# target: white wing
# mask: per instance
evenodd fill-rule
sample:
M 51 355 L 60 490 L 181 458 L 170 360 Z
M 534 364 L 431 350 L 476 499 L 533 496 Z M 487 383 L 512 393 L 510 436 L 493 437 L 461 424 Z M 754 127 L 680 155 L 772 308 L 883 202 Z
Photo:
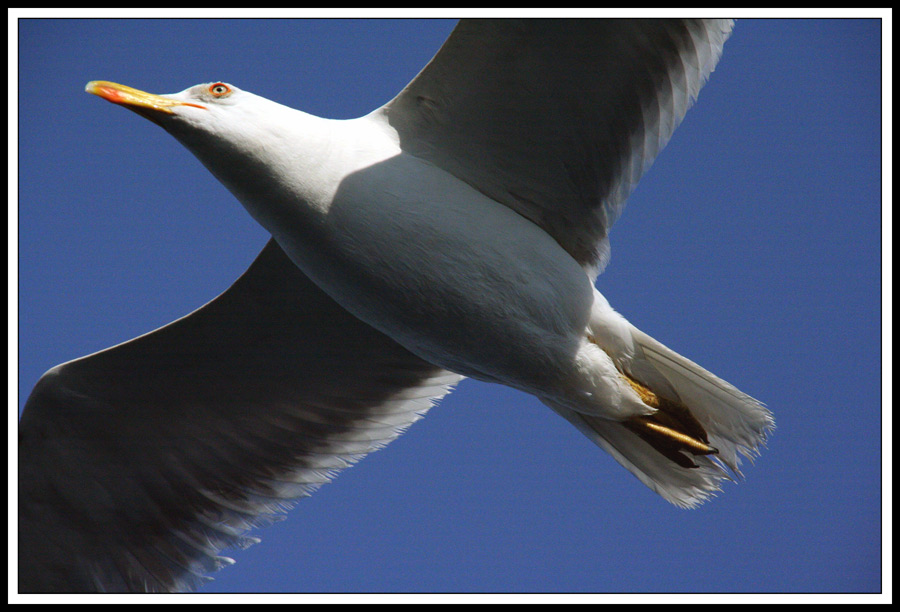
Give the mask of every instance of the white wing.
M 296 498 L 307 495 L 342 469 L 396 437 L 461 378 L 427 363 L 344 311 L 301 273 L 272 240 L 249 269 L 227 292 L 197 311 L 158 330 L 112 348 L 53 368 L 41 378 L 28 400 L 19 426 L 19 592 L 164 591 L 189 589 L 232 560 L 217 556 L 221 548 L 253 544 L 246 531 L 270 522 Z
M 671 136 L 717 63 L 732 26 L 731 20 L 547 20 L 462 20 L 429 65 L 393 100 L 377 111 L 398 131 L 402 148 L 439 166 L 543 227 L 580 263 L 593 271 L 601 271 L 609 256 L 607 235 L 633 188 Z

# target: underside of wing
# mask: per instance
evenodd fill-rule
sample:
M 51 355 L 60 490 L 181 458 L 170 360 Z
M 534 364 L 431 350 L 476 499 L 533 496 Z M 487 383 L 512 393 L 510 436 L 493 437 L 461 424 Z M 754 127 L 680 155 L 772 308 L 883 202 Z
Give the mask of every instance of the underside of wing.
M 366 454 L 386 444 L 422 415 L 461 378 L 429 364 L 343 310 L 298 270 L 272 240 L 249 269 L 227 292 L 192 314 L 134 340 L 53 368 L 41 378 L 28 400 L 19 426 L 19 592 L 178 591 L 198 586 L 209 572 L 232 562 L 218 551 L 255 542 L 246 532 L 271 522 L 297 498 L 306 495 Z
M 426 159 L 542 226 L 584 267 L 599 273 L 609 257 L 607 235 L 633 188 L 671 136 L 715 66 L 732 27 L 731 20 L 528 19 L 524 20 L 463 20 L 429 64 L 396 98 L 376 112 L 398 132 L 402 149 Z

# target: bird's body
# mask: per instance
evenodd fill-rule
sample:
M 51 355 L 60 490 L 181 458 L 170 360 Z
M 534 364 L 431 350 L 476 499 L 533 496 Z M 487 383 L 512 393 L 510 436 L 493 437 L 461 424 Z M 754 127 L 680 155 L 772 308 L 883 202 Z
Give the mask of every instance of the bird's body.
M 222 563 L 216 551 L 242 542 L 243 534 L 286 501 L 308 493 L 338 470 L 394 438 L 464 375 L 532 393 L 606 450 L 643 482 L 677 505 L 693 506 L 707 498 L 764 440 L 773 420 L 763 405 L 630 325 L 592 285 L 608 258 L 608 232 L 633 185 L 668 139 L 714 66 L 731 26 L 730 22 L 475 22 L 463 22 L 428 67 L 390 103 L 362 118 L 340 121 L 317 118 L 218 81 L 158 97 L 108 82 L 91 82 L 88 91 L 153 119 L 193 152 L 274 238 L 257 260 L 229 291 L 193 314 L 140 338 L 53 369 L 37 384 L 20 424 L 20 569 L 25 590 L 177 590 Z M 65 470 L 53 470 L 55 456 L 70 463 Z
M 284 176 L 253 174 L 230 176 L 231 158 L 245 159 L 254 154 L 241 147 L 258 139 L 238 134 L 224 153 L 228 139 L 213 148 L 199 147 L 195 151 L 208 168 L 234 192 L 248 210 L 271 234 L 288 256 L 307 276 L 347 310 L 426 360 L 466 376 L 499 382 L 533 393 L 565 392 L 574 373 L 575 358 L 587 333 L 594 293 L 590 277 L 546 232 L 527 219 L 434 165 L 400 150 L 396 134 L 375 115 L 348 121 L 326 121 L 286 107 L 273 114 L 271 102 L 235 89 L 232 95 L 244 97 L 244 126 L 288 125 L 293 132 L 282 140 L 289 144 L 254 152 L 263 164 Z M 314 158 L 297 155 L 296 143 L 320 153 Z M 316 176 L 316 182 L 290 182 L 291 176 Z M 191 149 L 190 137 L 182 140 Z

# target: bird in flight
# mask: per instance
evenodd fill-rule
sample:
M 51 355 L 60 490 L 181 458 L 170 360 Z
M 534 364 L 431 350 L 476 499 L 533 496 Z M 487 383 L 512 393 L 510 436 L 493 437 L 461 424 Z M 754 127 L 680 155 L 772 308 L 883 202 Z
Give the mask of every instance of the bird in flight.
M 203 83 L 171 95 L 155 95 L 104 80 L 87 83 L 86 91 L 151 119 L 189 149 L 272 236 L 248 270 L 229 289 L 200 309 L 153 332 L 48 370 L 34 387 L 19 422 L 19 592 L 176 591 L 193 589 L 231 561 L 219 552 L 258 541 L 251 534 L 353 463 L 397 437 L 465 377 L 502 384 L 534 395 L 608 453 L 646 485 L 677 506 L 692 507 L 706 500 L 762 446 L 775 421 L 764 405 L 631 325 L 593 286 L 609 259 L 608 233 L 638 180 L 668 141 L 718 61 L 733 24 L 728 20 L 462 20 L 429 64 L 394 99 L 360 119 L 326 120 L 276 103 L 224 82 Z

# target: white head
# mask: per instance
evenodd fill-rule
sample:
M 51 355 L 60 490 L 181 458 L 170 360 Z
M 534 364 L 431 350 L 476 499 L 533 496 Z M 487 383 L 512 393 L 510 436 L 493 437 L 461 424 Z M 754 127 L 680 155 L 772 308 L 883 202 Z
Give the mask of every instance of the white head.
M 86 91 L 118 105 L 123 106 L 163 127 L 199 157 L 206 164 L 212 160 L 206 159 L 212 151 L 218 154 L 231 152 L 252 155 L 254 146 L 263 143 L 277 141 L 277 136 L 288 122 L 279 118 L 286 113 L 292 114 L 294 119 L 304 114 L 223 82 L 215 82 L 196 85 L 174 94 L 157 95 L 107 81 L 92 81 L 86 85 Z
M 186 147 L 227 187 L 239 198 L 257 220 L 264 224 L 265 211 L 260 210 L 260 202 L 251 202 L 248 194 L 272 193 L 280 188 L 291 189 L 293 199 L 303 199 L 303 194 L 296 191 L 304 186 L 295 178 L 312 175 L 304 170 L 316 165 L 330 122 L 277 103 L 223 82 L 199 84 L 174 94 L 157 95 L 107 81 L 91 81 L 85 91 L 127 108 L 163 127 Z

